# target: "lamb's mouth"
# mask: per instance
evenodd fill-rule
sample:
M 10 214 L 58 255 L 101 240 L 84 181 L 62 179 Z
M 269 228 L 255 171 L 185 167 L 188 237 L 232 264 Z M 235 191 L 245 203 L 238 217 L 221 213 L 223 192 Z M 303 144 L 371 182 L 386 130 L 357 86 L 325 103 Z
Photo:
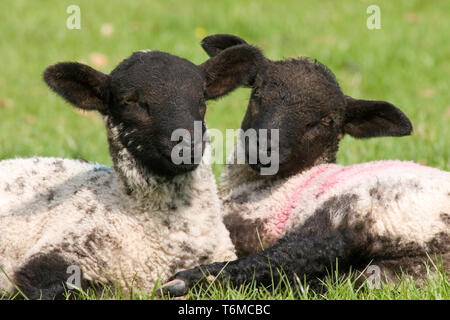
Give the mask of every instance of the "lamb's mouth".
M 247 164 L 253 171 L 260 173 L 263 169 L 267 171 L 269 169 L 274 169 L 273 173 L 267 175 L 276 175 L 281 177 L 288 176 L 295 174 L 302 170 L 304 167 L 303 165 L 288 159 L 285 160 L 282 160 L 274 162 L 272 160 L 265 164 L 259 161 L 253 164 Z
M 272 166 L 272 162 L 270 162 L 266 164 L 260 163 L 262 162 L 258 162 L 254 164 L 249 164 L 250 167 L 255 171 L 259 171 L 263 168 L 270 168 Z
M 199 163 L 183 163 L 177 164 L 173 161 L 172 156 L 164 153 L 160 153 L 160 155 L 161 165 L 164 167 L 174 175 L 183 173 L 195 170 L 198 167 Z

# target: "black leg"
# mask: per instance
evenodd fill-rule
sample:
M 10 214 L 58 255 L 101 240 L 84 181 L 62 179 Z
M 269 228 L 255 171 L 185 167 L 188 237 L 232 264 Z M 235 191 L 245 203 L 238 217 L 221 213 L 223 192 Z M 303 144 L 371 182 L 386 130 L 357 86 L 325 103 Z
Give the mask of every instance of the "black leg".
M 297 275 L 301 280 L 305 275 L 308 280 L 326 275 L 326 271 L 339 259 L 340 266 L 345 262 L 346 242 L 341 232 L 332 228 L 317 229 L 315 225 L 308 224 L 303 227 L 287 235 L 281 239 L 272 247 L 263 251 L 232 261 L 203 265 L 189 270 L 178 272 L 162 289 L 174 296 L 185 294 L 189 288 L 200 281 L 205 281 L 209 275 L 217 278 L 218 281 L 229 281 L 234 285 L 249 283 L 254 279 L 258 284 L 269 285 L 273 282 L 278 283 L 280 279 L 280 270 L 292 282 Z
M 64 295 L 66 291 L 65 283 L 71 275 L 66 272 L 71 263 L 65 260 L 60 251 L 56 250 L 45 253 L 38 253 L 30 258 L 17 270 L 13 276 L 13 281 L 26 298 L 34 300 L 39 299 L 47 300 L 52 299 L 64 299 Z

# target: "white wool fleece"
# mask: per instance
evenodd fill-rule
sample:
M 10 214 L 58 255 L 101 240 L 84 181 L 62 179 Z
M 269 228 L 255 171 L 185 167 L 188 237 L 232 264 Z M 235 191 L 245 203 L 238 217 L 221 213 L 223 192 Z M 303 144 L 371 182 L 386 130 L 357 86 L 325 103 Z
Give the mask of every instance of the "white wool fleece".
M 115 170 L 96 164 L 75 160 L 52 158 L 37 158 L 7 160 L 0 162 L 0 265 L 7 276 L 0 272 L 0 289 L 12 291 L 16 281 L 23 282 L 24 273 L 29 283 L 33 283 L 32 275 L 45 273 L 46 264 L 64 273 L 68 265 L 76 265 L 81 269 L 84 279 L 119 285 L 126 291 L 133 287 L 148 293 L 152 291 L 157 280 L 163 283 L 171 275 L 180 270 L 190 268 L 200 264 L 235 259 L 234 249 L 227 230 L 223 224 L 214 176 L 204 158 L 196 170 L 176 177 L 171 181 L 162 182 L 155 180 L 151 187 L 129 196 L 125 191 Z
M 280 237 L 301 226 L 312 216 L 320 211 L 329 210 L 331 224 L 335 227 L 352 232 L 360 228 L 372 240 L 366 249 L 375 255 L 382 249 L 385 253 L 411 244 L 425 248 L 438 239 L 448 239 L 450 229 L 450 173 L 448 172 L 404 161 L 376 161 L 344 167 L 336 164 L 322 164 L 288 178 L 263 178 L 246 165 L 228 164 L 221 177 L 220 192 L 225 224 L 229 230 L 239 256 L 247 255 L 273 245 Z M 449 251 L 449 244 L 440 243 L 441 249 Z

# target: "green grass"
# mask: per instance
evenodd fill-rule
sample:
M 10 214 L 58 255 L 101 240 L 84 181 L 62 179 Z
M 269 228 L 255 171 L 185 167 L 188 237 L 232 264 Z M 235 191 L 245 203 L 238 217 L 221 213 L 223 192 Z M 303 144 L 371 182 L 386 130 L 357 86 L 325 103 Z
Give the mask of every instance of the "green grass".
M 224 300 L 246 299 L 251 300 L 385 300 L 428 299 L 433 300 L 450 298 L 450 282 L 448 276 L 443 269 L 442 260 L 430 258 L 425 264 L 428 275 L 422 282 L 416 282 L 409 276 L 405 274 L 400 275 L 392 282 L 381 281 L 376 285 L 372 285 L 376 282 L 364 281 L 365 277 L 356 271 L 351 271 L 346 276 L 339 272 L 338 267 L 324 279 L 320 281 L 323 286 L 323 290 L 317 291 L 310 288 L 303 279 L 299 279 L 294 283 L 289 283 L 286 276 L 281 271 L 281 279 L 277 282 L 272 280 L 272 284 L 267 287 L 258 286 L 254 283 L 236 288 L 228 284 L 222 285 L 213 282 L 207 287 L 194 286 L 185 298 L 199 300 L 205 299 Z
M 283 272 L 280 281 L 272 281 L 272 285 L 266 287 L 257 285 L 253 282 L 249 284 L 236 287 L 228 283 L 222 284 L 213 281 L 206 286 L 195 285 L 183 299 L 190 300 L 450 300 L 450 280 L 443 268 L 442 263 L 437 263 L 430 259 L 426 264 L 428 276 L 420 282 L 416 282 L 407 275 L 399 275 L 395 281 L 389 282 L 381 282 L 376 286 L 371 286 L 369 282 L 364 282 L 361 274 L 354 271 L 346 275 L 339 274 L 338 268 L 321 281 L 324 289 L 319 291 L 311 289 L 303 280 L 299 279 L 294 283 L 289 283 Z M 174 299 L 169 296 L 161 296 L 155 288 L 151 294 L 145 294 L 136 290 L 126 294 L 120 287 L 103 286 L 99 289 L 91 289 L 75 291 L 66 291 L 65 298 L 72 300 L 135 300 Z M 0 299 L 29 299 L 21 291 L 14 295 L 0 294 Z
M 208 58 L 199 45 L 203 35 L 217 33 L 233 33 L 262 48 L 268 58 L 275 59 L 305 55 L 319 60 L 334 71 L 345 93 L 359 98 L 387 100 L 400 107 L 412 120 L 415 130 L 411 137 L 358 140 L 347 137 L 341 143 L 338 162 L 348 164 L 381 159 L 396 159 L 411 160 L 446 170 L 450 170 L 450 92 L 449 88 L 450 60 L 450 43 L 448 39 L 450 2 L 445 0 L 353 1 L 260 1 L 248 2 L 231 0 L 202 2 L 185 0 L 131 1 L 50 0 L 44 1 L 19 0 L 0 2 L 1 37 L 0 44 L 0 159 L 38 155 L 85 159 L 111 165 L 103 124 L 98 114 L 77 112 L 47 88 L 41 78 L 44 67 L 59 61 L 79 61 L 94 65 L 92 54 L 99 53 L 107 59 L 98 69 L 107 73 L 133 51 L 149 48 L 170 52 L 199 64 Z M 238 89 L 225 98 L 208 103 L 207 122 L 209 127 L 221 130 L 239 128 L 249 97 L 249 89 Z M 81 30 L 66 29 L 66 7 L 77 3 L 81 9 Z M 366 29 L 366 7 L 376 3 L 381 9 L 381 30 Z M 112 25 L 113 33 L 109 36 L 102 35 L 101 27 L 108 24 Z M 218 177 L 223 165 L 213 165 L 214 172 Z M 229 295 L 238 294 L 229 289 Z

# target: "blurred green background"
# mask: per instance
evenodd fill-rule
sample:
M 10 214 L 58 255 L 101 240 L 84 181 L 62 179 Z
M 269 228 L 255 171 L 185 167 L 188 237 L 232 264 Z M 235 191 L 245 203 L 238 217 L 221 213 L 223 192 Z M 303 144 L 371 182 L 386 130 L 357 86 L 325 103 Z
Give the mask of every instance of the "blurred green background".
M 86 159 L 111 165 L 103 124 L 98 114 L 77 111 L 49 90 L 40 77 L 46 66 L 61 61 L 77 61 L 86 63 L 104 72 L 109 72 L 123 59 L 135 51 L 147 48 L 170 52 L 199 64 L 208 58 L 198 43 L 205 35 L 217 33 L 230 33 L 238 35 L 263 49 L 267 57 L 275 60 L 304 55 L 317 59 L 331 68 L 336 75 L 345 93 L 358 98 L 386 100 L 398 106 L 411 118 L 415 130 L 411 137 L 358 140 L 347 137 L 342 141 L 337 161 L 344 164 L 380 159 L 406 159 L 450 170 L 450 101 L 449 97 L 450 53 L 449 29 L 450 13 L 450 1 L 379 0 L 363 1 L 233 1 L 191 1 L 187 0 L 135 1 L 16 0 L 0 1 L 0 159 L 38 155 Z M 209 127 L 223 130 L 239 127 L 248 102 L 250 90 L 241 88 L 222 99 L 208 103 L 207 122 Z M 366 26 L 367 6 L 377 4 L 381 10 L 381 30 L 369 30 Z M 67 7 L 74 4 L 81 8 L 81 30 L 70 30 L 66 27 Z M 217 176 L 222 169 L 222 165 L 213 165 Z

